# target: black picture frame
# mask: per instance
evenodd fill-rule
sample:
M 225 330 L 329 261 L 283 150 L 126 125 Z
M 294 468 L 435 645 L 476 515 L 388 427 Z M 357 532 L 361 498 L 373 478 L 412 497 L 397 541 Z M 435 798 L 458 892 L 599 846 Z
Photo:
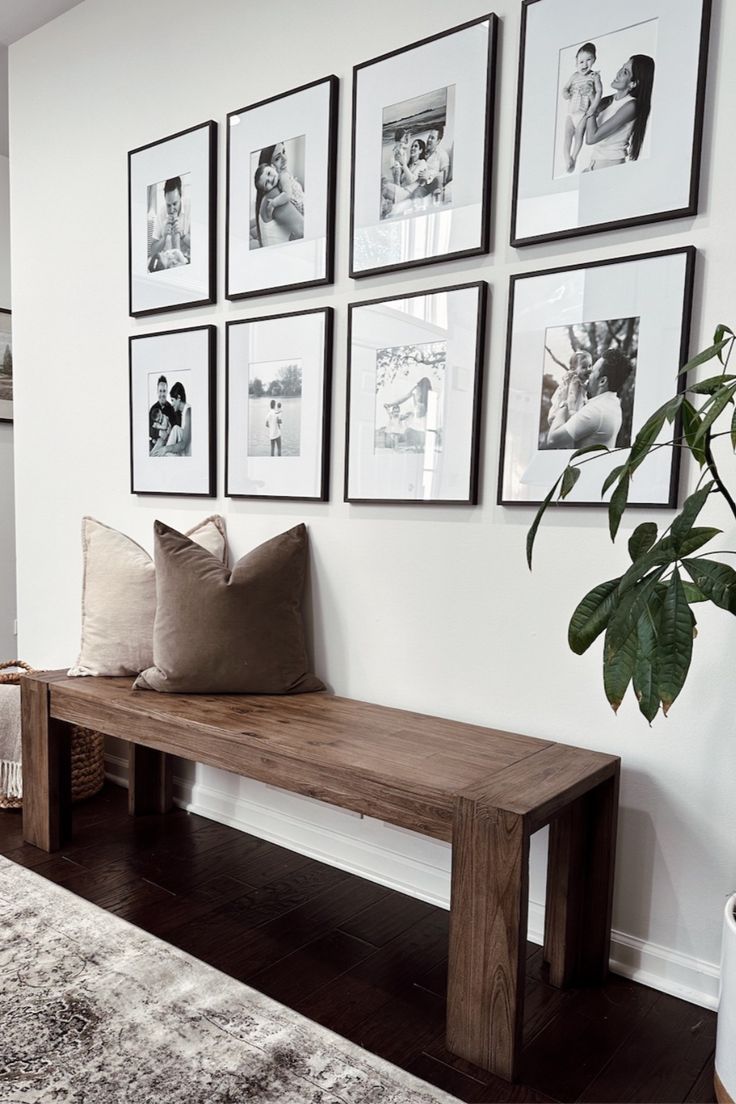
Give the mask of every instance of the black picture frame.
M 479 500 L 479 486 L 480 444 L 488 289 L 486 281 L 475 281 L 420 291 L 353 302 L 349 304 L 348 331 L 344 484 L 344 501 L 354 504 L 445 506 L 475 506 Z M 436 498 L 386 497 L 378 495 L 359 495 L 350 493 L 351 441 L 351 420 L 353 413 L 353 377 L 354 363 L 353 350 L 356 312 L 366 308 L 386 305 L 396 302 L 475 290 L 477 294 L 474 323 L 474 349 L 472 361 L 473 380 L 470 408 L 467 414 L 467 427 L 470 433 L 470 447 L 467 468 L 467 493 L 461 497 L 441 497 Z
M 509 423 L 515 309 L 518 286 L 522 281 L 543 277 L 556 276 L 583 270 L 596 270 L 618 265 L 682 256 L 685 262 L 683 275 L 681 311 L 677 352 L 677 365 L 672 364 L 671 386 L 664 385 L 662 401 L 685 390 L 685 377 L 676 375 L 677 370 L 687 361 L 689 353 L 695 272 L 697 259 L 697 250 L 693 245 L 587 262 L 513 274 L 510 279 L 498 478 L 496 502 L 498 506 L 520 508 L 539 508 L 544 497 L 527 500 L 509 497 L 504 491 Z M 672 509 L 677 508 L 681 455 L 681 450 L 673 447 L 669 472 L 668 493 L 662 501 L 628 501 L 629 508 Z M 568 498 L 551 504 L 565 509 L 590 508 L 607 509 L 608 502 L 602 498 L 579 500 Z M 680 436 L 683 430 L 679 411 L 673 426 L 673 438 Z M 602 468 L 597 473 L 596 491 L 601 489 L 607 470 Z M 642 412 L 645 417 L 654 412 L 655 406 Z M 561 458 L 557 475 L 565 464 Z M 594 460 L 590 465 L 595 471 L 596 465 Z M 561 450 L 562 457 L 567 455 L 566 450 Z M 553 478 L 546 490 L 552 487 Z M 640 482 L 643 472 L 637 476 Z
M 227 113 L 226 171 L 225 262 L 225 299 L 235 301 L 282 292 L 298 290 L 333 284 L 334 277 L 338 128 L 340 82 L 338 77 L 332 74 Z M 300 96 L 324 85 L 328 88 L 327 133 L 325 186 L 325 228 L 323 262 L 324 274 L 313 278 L 289 281 L 282 283 L 269 283 L 247 289 L 236 289 L 231 273 L 232 248 L 231 241 L 233 192 L 232 185 L 233 157 L 232 151 L 234 119 L 242 120 L 243 115 L 262 110 L 280 101 Z
M 690 175 L 687 202 L 654 212 L 591 223 L 542 233 L 526 234 L 518 233 L 519 201 L 525 68 L 527 48 L 528 15 L 533 5 L 550 2 L 550 0 L 522 0 L 515 137 L 510 234 L 510 246 L 517 248 L 580 237 L 595 233 L 630 228 L 694 216 L 698 210 L 708 52 L 712 5 L 712 0 L 695 0 L 701 7 L 701 22 L 698 46 L 696 93 L 691 153 L 689 161 Z
M 129 415 L 130 493 L 141 496 L 153 495 L 171 497 L 210 498 L 216 496 L 217 464 L 216 362 L 217 358 L 217 326 L 210 324 L 130 335 L 128 343 L 129 349 Z M 142 487 L 135 473 L 141 469 L 143 463 L 136 464 L 135 429 L 143 429 L 142 416 L 143 412 L 134 400 L 141 397 L 136 378 L 135 351 L 144 343 L 164 338 L 176 339 L 197 333 L 205 333 L 205 364 L 199 367 L 207 377 L 198 387 L 206 402 L 207 410 L 206 422 L 207 442 L 198 458 L 200 465 L 204 466 L 205 474 L 199 478 L 199 484 L 204 485 L 204 489 L 172 489 L 168 487 Z M 174 375 L 162 358 L 162 353 L 157 349 L 154 363 L 156 373 Z M 157 463 L 176 463 L 178 458 L 161 456 Z M 146 394 L 144 409 L 147 420 L 150 415 Z M 177 363 L 181 362 L 177 353 Z M 165 474 L 171 474 L 170 468 Z
M 209 120 L 138 147 L 128 152 L 128 286 L 129 316 L 139 318 L 213 304 L 216 300 L 217 260 L 217 141 L 218 127 L 215 121 Z M 203 293 L 191 296 L 182 288 L 182 298 L 171 302 L 161 301 L 142 306 L 139 301 L 149 295 L 155 300 L 155 287 L 150 278 L 161 272 L 141 271 L 141 260 L 134 245 L 136 230 L 143 232 L 143 227 L 133 224 L 141 222 L 134 212 L 135 200 L 133 178 L 137 168 L 136 161 L 150 155 L 159 147 L 182 142 L 200 131 L 205 144 L 207 197 L 206 230 L 207 239 L 203 252 L 202 273 L 199 281 Z
M 3 386 L 4 366 L 0 361 L 0 423 L 7 423 L 12 424 L 14 420 L 13 409 L 13 367 L 11 362 L 10 389 L 10 398 L 3 397 L 2 391 L 6 390 Z M 10 321 L 11 344 L 10 342 L 11 361 L 12 363 L 12 310 L 0 307 L 0 316 L 7 315 Z
M 351 278 L 356 279 L 414 268 L 488 253 L 490 246 L 491 175 L 492 177 L 497 45 L 498 37 L 498 17 L 492 12 L 396 49 L 354 66 L 351 126 L 351 164 L 354 170 L 351 175 L 349 273 Z M 359 76 L 365 70 L 470 29 L 487 22 L 489 30 L 484 93 L 485 98 L 483 135 L 482 176 L 480 195 L 481 211 L 477 245 L 396 262 L 357 268 L 355 254 L 356 216 L 356 180 L 359 174 L 357 123 L 359 95 Z
M 242 319 L 233 319 L 226 323 L 226 418 L 225 441 L 225 497 L 237 499 L 325 502 L 329 500 L 329 484 L 331 425 L 332 372 L 334 343 L 334 309 L 328 306 Z M 314 493 L 305 494 L 291 493 L 270 493 L 252 492 L 234 489 L 231 469 L 235 466 L 231 454 L 231 441 L 235 435 L 231 428 L 233 422 L 231 393 L 232 337 L 240 328 L 264 325 L 275 323 L 277 327 L 276 339 L 281 341 L 288 340 L 289 321 L 304 318 L 317 319 L 320 315 L 324 321 L 321 360 L 322 381 L 315 393 L 320 408 L 321 428 L 316 441 L 319 450 L 317 483 Z M 241 445 L 247 434 L 241 432 L 236 436 Z

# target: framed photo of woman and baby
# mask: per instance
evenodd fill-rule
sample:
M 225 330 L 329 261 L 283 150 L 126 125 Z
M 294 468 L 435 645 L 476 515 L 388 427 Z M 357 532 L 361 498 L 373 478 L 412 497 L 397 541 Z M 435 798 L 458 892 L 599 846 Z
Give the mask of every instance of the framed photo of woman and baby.
M 523 0 L 519 76 L 511 244 L 518 246 L 691 215 L 697 212 L 700 153 L 702 143 L 706 66 L 711 0 L 590 0 L 582 6 L 572 0 Z

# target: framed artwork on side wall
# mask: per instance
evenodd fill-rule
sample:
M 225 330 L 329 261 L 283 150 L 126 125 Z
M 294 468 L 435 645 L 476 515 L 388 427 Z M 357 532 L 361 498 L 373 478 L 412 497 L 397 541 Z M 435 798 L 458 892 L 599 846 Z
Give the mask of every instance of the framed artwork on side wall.
M 216 492 L 216 457 L 215 382 L 216 326 L 202 326 L 129 337 L 131 494 L 213 496 Z
M 519 74 L 511 245 L 518 246 L 692 215 L 697 213 L 711 0 L 592 0 L 582 5 L 573 0 L 523 0 Z
M 13 422 L 13 362 L 11 312 L 0 308 L 0 421 Z
M 357 277 L 488 252 L 490 185 L 497 18 L 493 13 L 354 67 L 353 74 L 350 276 Z
M 328 486 L 333 308 L 319 309 L 227 322 L 226 496 L 327 500 Z
M 621 463 L 646 419 L 685 385 L 677 370 L 687 361 L 696 250 L 689 247 L 518 275 L 511 277 L 498 504 L 540 505 L 576 450 L 601 445 L 610 452 L 598 451 L 594 462 L 581 464 L 579 480 L 563 505 L 601 505 L 604 479 Z M 657 449 L 641 465 L 631 483 L 628 505 L 676 507 L 680 449 Z M 666 423 L 660 439 L 671 440 L 681 432 L 677 421 L 674 428 Z
M 129 213 L 129 314 L 136 317 L 214 303 L 216 294 L 217 123 L 210 121 L 128 152 Z
M 339 80 L 330 76 L 228 114 L 227 141 L 226 287 L 226 297 L 232 300 L 279 291 L 332 283 L 333 277 L 337 120 Z
M 353 303 L 349 309 L 348 344 L 348 379 L 345 499 L 351 502 L 451 503 L 476 504 L 478 497 L 479 434 L 487 284 L 481 282 L 396 297 Z

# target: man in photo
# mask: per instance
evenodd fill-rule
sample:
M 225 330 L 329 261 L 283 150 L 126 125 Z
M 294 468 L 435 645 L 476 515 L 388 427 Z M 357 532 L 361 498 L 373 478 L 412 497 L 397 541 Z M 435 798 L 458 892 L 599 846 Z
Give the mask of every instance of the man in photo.
M 594 365 L 587 383 L 588 401 L 577 413 L 571 414 L 566 400 L 560 403 L 549 429 L 547 441 L 549 447 L 558 448 L 580 449 L 591 445 L 603 445 L 608 448 L 614 448 L 622 423 L 621 395 L 632 369 L 630 360 L 617 348 L 610 348 L 604 352 Z
M 167 398 L 168 386 L 166 377 L 161 375 L 157 382 L 158 398 L 149 410 L 149 452 L 153 450 L 160 442 L 165 443 L 174 419 L 174 408 Z
M 424 159 L 426 164 L 419 174 L 419 186 L 413 195 L 420 197 L 428 195 L 438 194 L 441 201 L 449 174 L 449 155 L 441 145 L 444 135 L 444 127 L 439 125 L 427 132 L 425 140 L 426 150 Z
M 164 181 L 164 193 L 165 207 L 158 209 L 154 222 L 149 257 L 149 271 L 190 264 L 191 250 L 191 219 L 190 200 L 182 196 L 182 181 L 180 175 Z

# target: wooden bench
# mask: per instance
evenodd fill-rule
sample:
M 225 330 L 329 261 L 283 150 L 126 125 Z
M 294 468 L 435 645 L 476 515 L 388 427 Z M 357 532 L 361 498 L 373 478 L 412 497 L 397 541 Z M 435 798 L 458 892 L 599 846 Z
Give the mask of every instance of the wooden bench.
M 550 832 L 544 947 L 552 985 L 601 984 L 608 969 L 619 772 L 617 757 L 546 741 L 322 694 L 288 697 L 172 695 L 132 691 L 130 679 L 69 679 L 62 671 L 24 677 L 22 684 L 24 797 L 23 826 L 25 840 L 49 852 L 60 847 L 71 830 L 69 723 L 79 724 L 128 741 L 130 756 L 129 808 L 132 814 L 163 812 L 171 807 L 171 756 L 224 769 L 452 843 L 452 874 L 446 1045 L 456 1054 L 509 1080 L 517 1076 L 522 1034 L 528 900 L 528 863 L 530 836 L 549 822 Z

